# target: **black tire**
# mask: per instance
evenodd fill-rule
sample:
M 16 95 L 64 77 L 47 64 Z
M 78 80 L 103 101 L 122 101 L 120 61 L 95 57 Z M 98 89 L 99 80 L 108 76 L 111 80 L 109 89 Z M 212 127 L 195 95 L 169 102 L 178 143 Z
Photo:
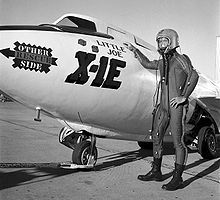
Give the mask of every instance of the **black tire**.
M 141 149 L 145 149 L 148 150 L 146 149 L 151 150 L 153 149 L 153 142 L 146 142 L 138 141 L 138 144 Z
M 75 149 L 72 154 L 72 159 L 73 163 L 80 165 L 86 165 L 88 164 L 88 160 L 91 152 L 91 142 L 86 140 L 85 140 L 81 142 L 77 144 L 76 143 Z M 94 164 L 96 163 L 98 155 L 98 152 L 96 147 L 94 147 L 94 149 L 93 153 L 95 162 Z
M 201 156 L 206 159 L 212 159 L 216 157 L 217 153 L 217 143 L 214 131 L 211 127 L 207 126 L 200 128 L 198 135 L 198 150 Z

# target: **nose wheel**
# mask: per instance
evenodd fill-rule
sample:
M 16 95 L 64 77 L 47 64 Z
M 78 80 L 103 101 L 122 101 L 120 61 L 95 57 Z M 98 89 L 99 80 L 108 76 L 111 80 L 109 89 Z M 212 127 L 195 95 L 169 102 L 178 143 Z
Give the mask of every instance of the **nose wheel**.
M 79 165 L 95 165 L 97 161 L 98 153 L 97 149 L 94 145 L 93 148 L 93 149 L 90 141 L 84 140 L 86 141 L 79 142 L 81 143 L 76 144 L 75 149 L 72 153 L 72 162 Z
M 60 167 L 65 168 L 71 169 L 82 168 L 93 168 L 97 161 L 98 156 L 98 152 L 96 146 L 96 139 L 95 135 L 89 133 L 84 131 L 79 132 L 75 132 L 71 129 L 65 128 L 63 128 L 60 133 L 59 138 L 60 143 L 64 145 L 73 150 L 72 155 L 72 162 L 65 163 L 61 163 Z

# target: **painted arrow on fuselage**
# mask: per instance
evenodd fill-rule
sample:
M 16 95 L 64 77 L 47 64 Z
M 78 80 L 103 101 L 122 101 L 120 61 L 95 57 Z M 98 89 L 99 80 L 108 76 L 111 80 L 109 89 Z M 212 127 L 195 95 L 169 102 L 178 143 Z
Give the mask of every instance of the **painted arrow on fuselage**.
M 15 57 L 15 51 L 10 50 L 10 48 L 8 48 L 4 49 L 0 50 L 0 51 L 4 56 L 8 58 L 11 57 Z

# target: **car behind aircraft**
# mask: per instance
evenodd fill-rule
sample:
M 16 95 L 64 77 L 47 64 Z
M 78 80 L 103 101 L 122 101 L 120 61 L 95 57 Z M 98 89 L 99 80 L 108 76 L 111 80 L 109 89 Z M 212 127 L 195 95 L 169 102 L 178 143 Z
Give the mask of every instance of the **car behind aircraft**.
M 150 148 L 152 140 L 151 131 L 153 104 L 153 99 L 159 75 L 154 71 L 144 69 L 130 51 L 126 49 L 124 43 L 129 42 L 136 46 L 151 59 L 158 59 L 156 49 L 148 43 L 130 33 L 119 28 L 90 17 L 74 14 L 66 14 L 52 24 L 42 24 L 38 26 L 0 26 L 0 91 L 15 101 L 37 111 L 35 121 L 40 121 L 41 113 L 57 119 L 66 126 L 59 133 L 59 141 L 73 150 L 72 161 L 82 167 L 94 167 L 98 156 L 95 144 L 97 138 L 111 138 L 137 141 L 142 148 Z M 211 81 L 200 74 L 199 82 L 190 98 L 189 110 L 186 119 L 186 125 L 185 142 L 189 145 L 195 145 L 202 157 L 210 159 L 216 156 L 218 144 L 220 121 L 220 89 Z M 73 165 L 62 165 L 66 167 Z

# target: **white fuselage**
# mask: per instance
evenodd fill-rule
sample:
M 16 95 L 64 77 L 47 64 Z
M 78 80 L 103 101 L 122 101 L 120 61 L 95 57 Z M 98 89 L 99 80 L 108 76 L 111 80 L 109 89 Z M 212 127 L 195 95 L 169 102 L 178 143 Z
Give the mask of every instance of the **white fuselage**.
M 159 58 L 154 47 L 137 37 L 116 27 L 105 24 L 100 21 L 87 17 L 79 15 L 65 15 L 52 24 L 44 26 L 27 26 L 20 28 L 6 27 L 0 27 L 0 90 L 11 97 L 15 100 L 33 109 L 40 109 L 44 113 L 61 120 L 63 123 L 76 131 L 85 130 L 101 137 L 106 137 L 129 140 L 144 141 L 150 139 L 150 131 L 152 122 L 153 100 L 158 80 L 156 71 L 146 69 L 142 67 L 132 52 L 125 48 L 124 42 L 130 42 L 138 48 L 151 60 Z M 191 96 L 191 100 L 204 97 L 208 97 L 219 98 L 220 90 L 213 82 L 200 74 L 199 82 Z M 215 99 L 217 103 L 213 104 L 211 109 L 208 109 L 217 123 L 218 128 L 220 127 L 219 112 L 219 101 Z M 66 26 L 67 31 L 62 30 L 66 22 L 76 24 L 78 27 L 70 27 Z M 195 107 L 191 105 L 191 110 L 189 109 L 188 116 L 192 116 Z M 89 27 L 98 30 L 88 30 Z
M 101 136 L 121 138 L 136 140 L 143 139 L 146 135 L 150 133 L 153 107 L 153 97 L 156 86 L 155 72 L 144 69 L 134 57 L 132 52 L 126 49 L 122 42 L 109 38 L 86 35 L 81 34 L 34 30 L 5 30 L 0 32 L 0 90 L 1 90 L 18 101 L 34 109 L 38 107 L 52 114 L 57 118 L 65 120 L 70 126 L 76 130 L 84 129 L 93 133 Z M 150 51 L 146 50 L 145 53 L 150 55 Z

